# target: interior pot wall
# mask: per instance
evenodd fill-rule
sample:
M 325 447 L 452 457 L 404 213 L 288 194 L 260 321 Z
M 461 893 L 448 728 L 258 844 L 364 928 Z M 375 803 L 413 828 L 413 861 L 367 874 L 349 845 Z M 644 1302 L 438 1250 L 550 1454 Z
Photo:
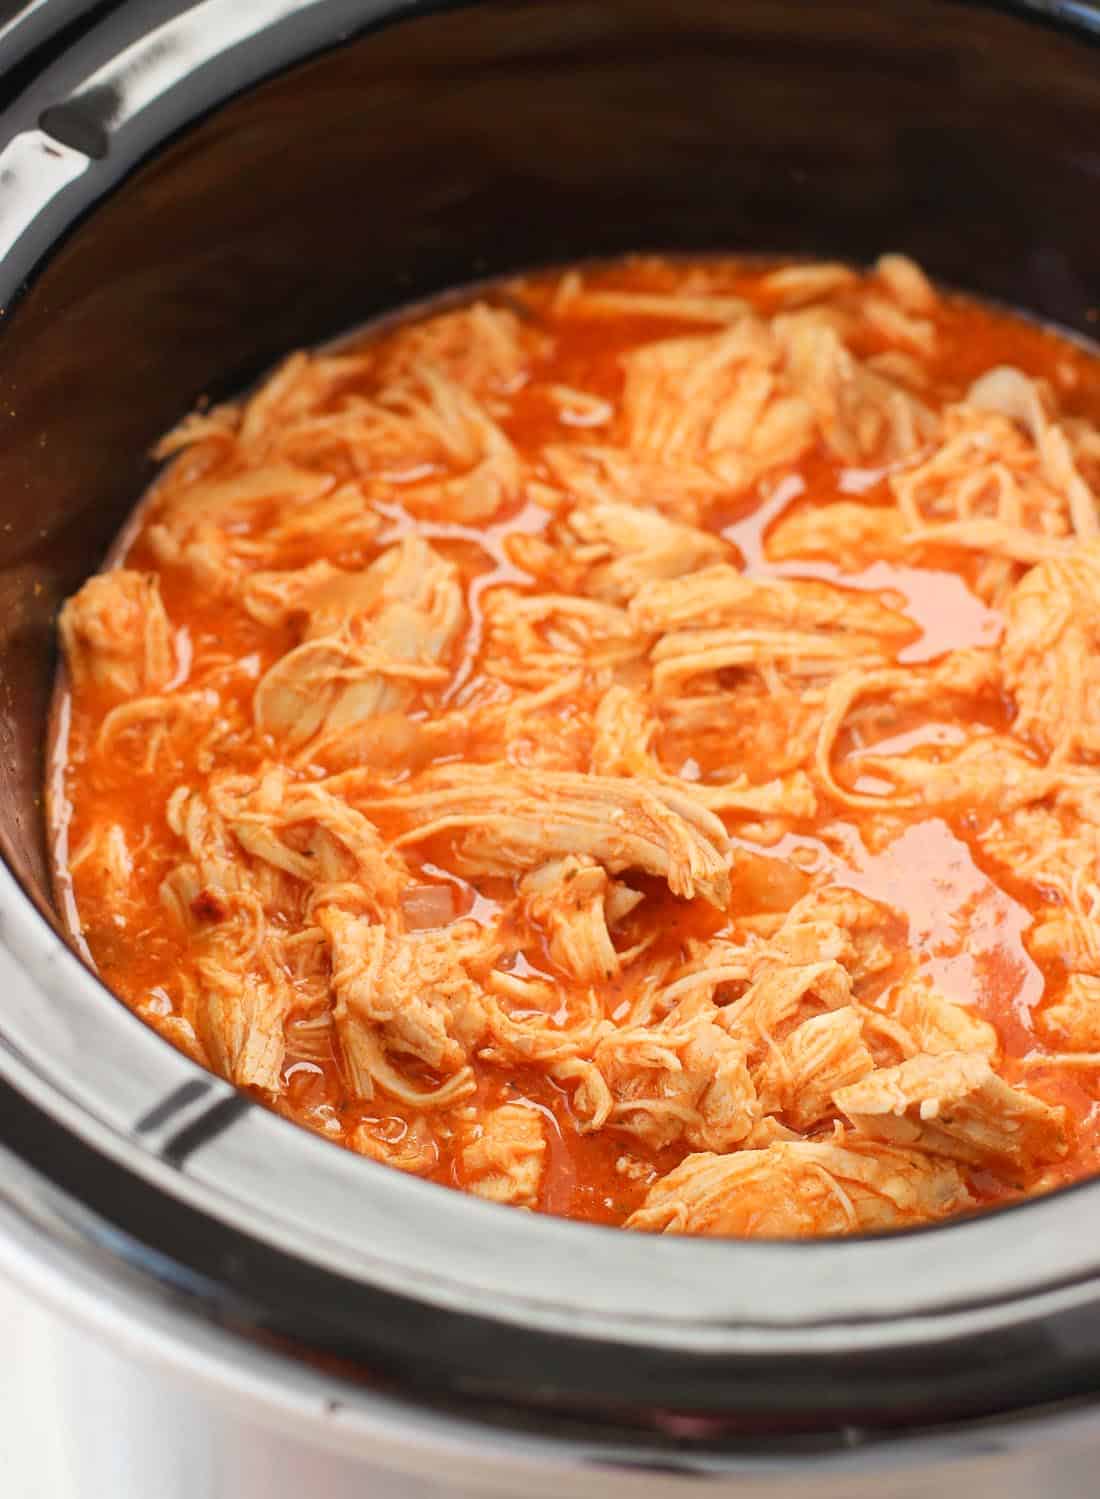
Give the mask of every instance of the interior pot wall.
M 39 795 L 57 605 L 95 565 L 149 476 L 148 446 L 196 399 L 234 390 L 288 348 L 324 338 L 382 309 L 472 278 L 572 257 L 648 248 L 776 250 L 865 260 L 888 246 L 914 254 L 935 274 L 1089 333 L 1100 297 L 1099 72 L 1095 51 L 1071 36 L 988 7 L 916 0 L 867 7 L 838 0 L 555 0 L 555 5 L 501 1 L 445 8 L 372 31 L 232 101 L 165 146 L 73 230 L 6 316 L 0 344 L 0 845 L 33 899 L 50 910 Z

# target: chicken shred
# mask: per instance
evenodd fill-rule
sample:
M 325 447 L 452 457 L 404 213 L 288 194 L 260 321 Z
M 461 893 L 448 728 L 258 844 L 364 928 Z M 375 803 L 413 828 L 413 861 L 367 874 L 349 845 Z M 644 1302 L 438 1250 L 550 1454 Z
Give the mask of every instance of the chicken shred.
M 671 893 L 690 900 L 698 894 L 721 910 L 728 900 L 730 852 L 726 832 L 720 820 L 689 793 L 656 782 L 649 784 L 633 778 L 546 772 L 534 775 L 508 766 L 443 767 L 387 798 L 389 812 L 410 827 L 396 842 L 403 848 L 443 834 L 463 833 L 458 854 L 464 869 L 491 873 L 532 867 L 548 855 L 565 855 L 572 851 L 590 855 L 612 873 L 637 868 L 667 881 Z
M 89 682 L 118 699 L 133 699 L 165 688 L 177 671 L 174 636 L 155 576 L 122 569 L 92 578 L 63 608 L 59 622 L 62 644 L 74 687 L 78 689 Z
M 975 1164 L 993 1162 L 1012 1163 L 1024 1168 L 1059 1157 L 1068 1149 L 1064 1110 L 1007 1085 L 994 1071 L 987 1058 L 974 1054 L 946 1052 L 937 1054 L 920 1054 L 892 1068 L 883 1068 L 834 1092 L 835 1104 L 859 1132 L 893 1144 L 918 1147 L 931 1153 Z
M 1078 749 L 1086 755 L 1100 755 L 1100 544 L 1081 545 L 1069 558 L 1043 561 L 1028 571 L 1006 600 L 1007 625 L 1003 653 L 1005 681 L 1018 706 L 1014 732 L 1035 745 L 1055 763 L 1063 762 Z
M 466 1189 L 487 1200 L 529 1208 L 536 1208 L 546 1152 L 544 1123 L 538 1112 L 521 1104 L 505 1104 L 490 1111 L 466 1127 L 461 1150 L 461 1165 Z
M 922 1154 L 842 1137 L 841 1141 L 780 1140 L 761 1150 L 745 1150 L 725 1155 L 706 1153 L 693 1154 L 650 1189 L 643 1205 L 628 1220 L 627 1227 L 643 1230 L 737 1237 L 794 1238 L 826 1236 L 898 1227 L 936 1220 L 972 1207 L 972 1199 L 958 1166 Z
M 641 893 L 611 879 L 604 867 L 593 858 L 570 855 L 540 866 L 522 879 L 519 888 L 529 918 L 546 933 L 550 956 L 565 974 L 582 983 L 610 979 L 621 971 L 622 959 L 613 942 L 612 928 L 644 899 Z
M 372 1097 L 375 1082 L 393 1092 L 390 1057 L 395 1054 L 416 1058 L 435 1072 L 448 1075 L 448 1082 L 421 1095 L 408 1091 L 420 1101 L 451 1102 L 474 1082 L 467 1057 L 485 1032 L 486 1020 L 479 987 L 463 964 L 485 953 L 481 930 L 412 933 L 393 937 L 381 926 L 335 907 L 318 910 L 317 919 L 331 947 L 335 1025 L 351 1080 L 360 1095 Z
M 344 574 L 316 563 L 310 578 L 253 575 L 245 606 L 265 623 L 279 622 L 279 615 L 301 615 L 306 621 L 301 644 L 280 658 L 265 675 L 256 690 L 254 707 L 257 729 L 297 748 L 320 734 L 330 737 L 362 733 L 364 724 L 382 714 L 409 706 L 419 684 L 446 681 L 448 674 L 440 661 L 462 624 L 464 603 L 453 570 L 420 539 L 412 536 L 381 555 L 363 574 Z

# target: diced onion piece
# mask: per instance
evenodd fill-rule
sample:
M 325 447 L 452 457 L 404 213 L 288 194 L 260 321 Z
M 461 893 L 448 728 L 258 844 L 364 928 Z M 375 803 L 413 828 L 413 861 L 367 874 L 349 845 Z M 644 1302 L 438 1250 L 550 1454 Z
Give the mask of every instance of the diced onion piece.
M 408 931 L 448 926 L 455 918 L 455 892 L 449 884 L 425 884 L 411 887 L 402 893 L 400 900 Z

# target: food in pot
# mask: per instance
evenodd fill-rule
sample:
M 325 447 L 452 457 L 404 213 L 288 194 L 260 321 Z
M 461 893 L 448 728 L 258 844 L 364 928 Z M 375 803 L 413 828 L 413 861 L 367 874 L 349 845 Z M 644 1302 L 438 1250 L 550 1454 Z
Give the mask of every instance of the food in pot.
M 1045 1190 L 1096 1170 L 1100 1089 L 1100 428 L 1100 365 L 1084 348 L 1021 319 L 936 290 L 909 260 L 888 255 L 866 274 L 833 264 L 640 259 L 512 280 L 316 354 L 296 353 L 241 404 L 197 410 L 159 445 L 167 465 L 109 570 L 89 580 L 60 616 L 67 675 L 57 712 L 54 815 L 59 892 L 77 938 L 113 990 L 161 1035 L 282 1114 L 374 1160 L 514 1206 L 639 1229 L 749 1236 L 811 1236 L 914 1225 Z

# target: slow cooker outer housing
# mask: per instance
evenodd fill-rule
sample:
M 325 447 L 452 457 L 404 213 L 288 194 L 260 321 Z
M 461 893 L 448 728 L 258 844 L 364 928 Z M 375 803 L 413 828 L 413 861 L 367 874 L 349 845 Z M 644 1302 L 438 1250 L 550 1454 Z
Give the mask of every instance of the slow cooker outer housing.
M 467 281 L 529 266 L 642 248 L 792 252 L 865 261 L 886 247 L 907 250 L 944 281 L 1018 305 L 1088 335 L 1100 308 L 1100 78 L 1091 5 L 991 6 L 909 0 L 872 7 L 831 0 L 526 0 L 452 5 L 209 0 L 108 8 L 22 59 L 0 143 L 0 823 L 2 933 L 29 976 L 0 1005 L 0 1126 L 6 1146 L 84 1207 L 81 1232 L 157 1284 L 183 1285 L 202 1314 L 438 1396 L 700 1434 L 923 1423 L 1087 1394 L 1100 1374 L 1100 1186 L 1084 1185 L 1020 1207 L 939 1229 L 841 1244 L 726 1244 L 632 1237 L 496 1209 L 365 1163 L 285 1124 L 192 1066 L 116 1004 L 60 941 L 46 867 L 41 796 L 56 607 L 95 566 L 150 476 L 150 443 L 197 399 L 233 393 L 289 348 L 325 339 L 378 312 Z

